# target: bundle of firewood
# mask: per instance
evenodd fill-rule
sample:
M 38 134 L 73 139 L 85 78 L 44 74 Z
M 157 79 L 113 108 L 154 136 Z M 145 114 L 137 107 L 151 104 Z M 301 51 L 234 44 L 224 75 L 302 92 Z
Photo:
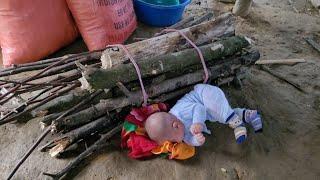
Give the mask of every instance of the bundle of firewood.
M 122 50 L 117 48 L 109 48 L 102 51 L 68 55 L 58 58 L 45 60 L 13 67 L 0 72 L 1 93 L 0 102 L 2 110 L 0 126 L 10 122 L 20 122 L 34 118 L 39 120 L 42 129 L 46 128 L 44 136 L 37 141 L 39 143 L 48 132 L 59 133 L 61 135 L 40 148 L 41 151 L 48 151 L 52 157 L 59 157 L 79 142 L 94 135 L 102 134 L 99 140 L 83 152 L 65 168 L 60 172 L 55 174 L 43 173 L 58 179 L 81 162 L 85 158 L 97 150 L 106 147 L 108 139 L 120 131 L 122 118 L 133 106 L 140 106 L 143 101 L 141 90 L 136 71 Z M 196 51 L 176 32 L 172 32 L 153 37 L 149 39 L 126 45 L 128 49 L 137 62 L 141 72 L 141 76 L 149 96 L 148 103 L 163 102 L 176 99 L 192 89 L 193 85 L 202 82 L 204 71 Z M 186 35 L 200 48 L 209 71 L 210 83 L 220 85 L 232 82 L 240 82 L 245 67 L 254 64 L 259 58 L 259 52 L 251 48 L 249 40 L 241 36 L 234 36 L 234 17 L 229 14 L 224 14 L 212 20 L 180 30 Z M 21 73 L 32 71 L 25 77 L 21 78 Z M 29 99 L 23 98 L 27 94 Z

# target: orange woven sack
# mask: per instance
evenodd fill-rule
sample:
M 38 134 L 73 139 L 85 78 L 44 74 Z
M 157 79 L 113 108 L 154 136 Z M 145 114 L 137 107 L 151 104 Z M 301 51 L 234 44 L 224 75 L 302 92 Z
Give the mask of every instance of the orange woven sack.
M 109 44 L 122 43 L 130 36 L 137 26 L 136 17 L 134 12 L 132 0 L 67 0 L 68 6 L 76 22 L 78 28 L 87 46 L 90 51 L 95 50 L 103 49 Z
M 65 0 L 0 0 L 0 45 L 2 49 L 3 61 L 3 66 L 8 66 L 12 64 L 20 64 L 38 60 L 50 54 L 72 42 L 78 35 L 77 29 L 73 21 Z

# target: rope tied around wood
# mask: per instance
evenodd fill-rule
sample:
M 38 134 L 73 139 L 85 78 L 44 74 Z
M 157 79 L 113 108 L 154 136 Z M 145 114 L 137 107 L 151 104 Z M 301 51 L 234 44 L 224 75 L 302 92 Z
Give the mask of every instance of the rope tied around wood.
M 165 29 L 161 31 L 164 32 L 178 32 L 182 37 L 186 39 L 188 43 L 190 43 L 191 46 L 196 50 L 199 57 L 201 61 L 204 71 L 205 74 L 203 83 L 207 83 L 208 79 L 209 79 L 209 75 L 207 66 L 204 59 L 203 55 L 201 51 L 195 43 L 189 38 L 180 30 L 174 29 Z
M 135 69 L 138 76 L 139 81 L 141 88 L 143 96 L 143 102 L 142 106 L 146 106 L 148 103 L 148 95 L 145 90 L 141 75 L 141 71 L 138 65 L 131 54 L 130 53 L 126 46 L 122 44 L 113 44 L 111 45 L 107 45 L 106 48 L 110 48 L 115 47 L 121 48 L 134 66 Z M 197 46 L 197 45 L 190 40 L 182 31 L 174 29 L 165 29 L 161 32 L 178 32 L 182 37 L 186 39 L 189 44 L 195 49 L 201 61 L 204 71 L 205 74 L 203 83 L 207 83 L 207 82 L 209 78 L 208 68 L 207 68 L 203 55 L 201 51 Z
M 125 45 L 119 44 L 112 44 L 114 45 L 109 45 L 105 46 L 108 48 L 109 47 L 117 47 L 123 49 L 125 53 L 131 62 L 134 66 L 135 69 L 137 73 L 141 88 L 143 96 L 143 102 L 142 106 L 146 106 L 147 105 L 148 95 L 145 90 L 145 88 L 142 80 L 141 73 L 140 69 L 138 65 L 132 56 L 129 51 L 126 47 Z

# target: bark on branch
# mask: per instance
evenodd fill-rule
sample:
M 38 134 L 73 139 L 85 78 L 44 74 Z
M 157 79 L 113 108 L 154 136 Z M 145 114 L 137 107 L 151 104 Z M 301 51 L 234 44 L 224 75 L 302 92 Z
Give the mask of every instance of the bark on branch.
M 46 151 L 50 148 L 49 154 L 53 157 L 55 157 L 60 154 L 64 151 L 71 145 L 84 138 L 88 136 L 90 136 L 94 133 L 98 133 L 107 129 L 109 125 L 110 127 L 112 122 L 107 115 L 92 122 L 85 125 L 66 134 L 59 138 L 52 141 L 51 141 L 39 149 L 42 151 Z
M 183 72 L 182 70 L 189 66 L 200 64 L 198 56 L 193 49 L 188 49 L 183 51 L 178 52 L 155 57 L 148 59 L 144 59 L 137 62 L 141 71 L 142 78 L 153 76 L 172 71 L 179 72 Z M 83 72 L 83 76 L 87 81 L 85 85 L 89 84 L 91 89 L 108 89 L 116 86 L 116 83 L 119 82 L 126 83 L 137 79 L 136 72 L 132 64 L 122 64 L 114 67 L 110 69 L 87 68 L 85 72 Z M 207 63 L 220 59 L 224 57 L 230 56 L 241 50 L 249 45 L 249 43 L 246 38 L 239 36 L 235 36 L 233 37 L 227 38 L 218 42 L 200 47 L 200 49 Z

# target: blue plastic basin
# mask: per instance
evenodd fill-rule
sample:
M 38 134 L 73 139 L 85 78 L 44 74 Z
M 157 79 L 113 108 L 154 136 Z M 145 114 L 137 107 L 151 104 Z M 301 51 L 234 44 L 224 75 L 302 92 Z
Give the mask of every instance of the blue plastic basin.
M 145 2 L 141 0 L 134 0 L 134 2 L 135 12 L 139 21 L 141 22 L 152 26 L 163 27 L 169 26 L 174 24 L 181 20 L 185 7 L 192 1 L 190 0 L 180 0 L 180 4 L 178 5 L 164 6 L 166 5 L 156 5 Z

